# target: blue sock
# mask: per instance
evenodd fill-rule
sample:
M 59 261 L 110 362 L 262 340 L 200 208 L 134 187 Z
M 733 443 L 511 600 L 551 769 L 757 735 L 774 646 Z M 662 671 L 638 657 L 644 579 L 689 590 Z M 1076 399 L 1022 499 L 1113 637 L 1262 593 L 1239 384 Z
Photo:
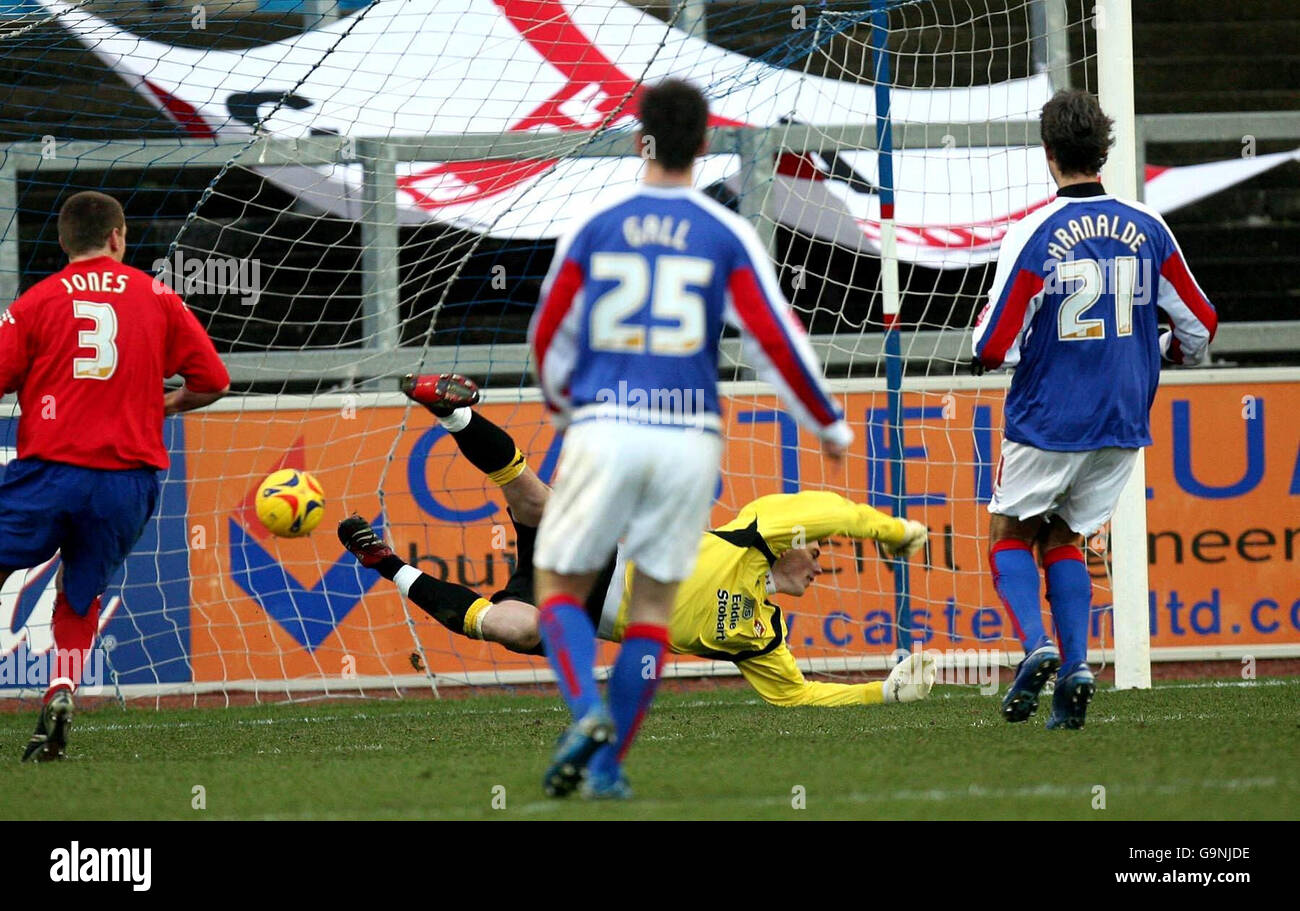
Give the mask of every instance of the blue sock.
M 595 629 L 578 601 L 570 595 L 554 595 L 542 605 L 539 617 L 539 630 L 549 664 L 555 672 L 561 695 L 575 719 L 580 718 L 600 701 L 594 674 L 595 644 Z
M 1062 649 L 1061 676 L 1066 675 L 1086 660 L 1091 604 L 1091 581 L 1082 552 L 1076 545 L 1064 545 L 1052 549 L 1043 556 L 1047 583 L 1047 594 Z
M 612 780 L 617 777 L 620 769 L 619 748 L 614 745 L 606 745 L 599 748 L 588 764 L 589 774 Z
M 601 748 L 589 764 L 592 774 L 610 778 L 617 777 L 622 759 L 636 736 L 637 731 L 653 700 L 661 675 L 663 656 L 667 641 L 667 629 L 662 626 L 641 623 L 628 625 L 622 645 L 610 677 L 607 695 L 611 713 L 616 724 L 617 740 L 614 745 Z
M 1048 639 L 1043 626 L 1039 591 L 1040 583 L 1038 568 L 1029 545 L 1015 539 L 1005 539 L 994 544 L 990 554 L 990 562 L 995 588 L 1010 616 L 1013 627 L 1027 654 L 1046 643 Z

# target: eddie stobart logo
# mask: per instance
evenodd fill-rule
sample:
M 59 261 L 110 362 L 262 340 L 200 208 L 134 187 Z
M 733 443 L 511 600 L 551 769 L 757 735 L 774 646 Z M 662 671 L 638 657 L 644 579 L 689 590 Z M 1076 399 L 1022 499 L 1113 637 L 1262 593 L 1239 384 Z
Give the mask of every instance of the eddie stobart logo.
M 50 881 L 58 883 L 130 883 L 135 892 L 149 891 L 151 885 L 151 848 L 103 848 L 81 847 L 79 841 L 71 841 L 69 848 L 56 848 L 51 853 Z
M 717 611 L 716 615 L 714 639 L 719 642 L 725 641 L 728 631 L 734 631 L 742 618 L 748 620 L 754 618 L 756 601 L 739 593 L 733 594 L 724 589 L 717 589 L 716 594 Z M 762 634 L 762 624 L 756 622 L 756 629 Z

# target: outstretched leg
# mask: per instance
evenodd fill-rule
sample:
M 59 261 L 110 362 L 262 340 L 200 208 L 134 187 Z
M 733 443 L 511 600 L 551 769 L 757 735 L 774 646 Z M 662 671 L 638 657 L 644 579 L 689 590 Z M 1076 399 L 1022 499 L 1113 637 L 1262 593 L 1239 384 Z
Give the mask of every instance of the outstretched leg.
M 479 400 L 479 389 L 471 379 L 455 374 L 404 376 L 401 385 L 403 392 L 414 401 L 424 406 L 453 437 L 462 455 L 501 489 L 516 524 L 537 528 L 551 489 L 542 482 L 527 464 L 526 458 L 507 431 L 472 409 Z
M 405 597 L 453 633 L 475 639 L 496 642 L 513 651 L 525 654 L 540 654 L 540 640 L 537 627 L 537 611 L 531 604 L 507 596 L 495 602 L 482 597 L 467 587 L 437 579 L 402 561 L 362 517 L 354 515 L 339 523 L 338 538 L 364 567 L 375 570 L 394 583 Z
M 414 401 L 424 406 L 453 438 L 462 456 L 502 490 L 515 531 L 517 555 L 514 570 L 504 589 L 492 597 L 493 602 L 516 600 L 528 606 L 535 604 L 533 558 L 537 529 L 551 491 L 529 467 L 526 458 L 507 431 L 472 409 L 479 400 L 479 389 L 473 380 L 457 374 L 405 376 L 401 382 L 402 391 Z M 537 624 L 534 617 L 528 650 L 534 654 Z M 511 641 L 516 650 L 524 650 L 512 635 Z
M 505 588 L 488 599 L 463 586 L 435 578 L 400 560 L 364 520 L 356 516 L 341 521 L 338 532 L 341 542 L 365 567 L 374 569 L 395 583 L 402 594 L 453 633 L 498 644 L 521 654 L 542 655 L 537 611 L 533 604 L 532 555 L 536 529 L 551 490 L 534 473 L 508 432 L 473 410 L 481 395 L 474 381 L 456 374 L 404 376 L 399 386 L 409 398 L 425 407 L 456 442 L 461 454 L 502 490 L 516 530 L 516 568 Z

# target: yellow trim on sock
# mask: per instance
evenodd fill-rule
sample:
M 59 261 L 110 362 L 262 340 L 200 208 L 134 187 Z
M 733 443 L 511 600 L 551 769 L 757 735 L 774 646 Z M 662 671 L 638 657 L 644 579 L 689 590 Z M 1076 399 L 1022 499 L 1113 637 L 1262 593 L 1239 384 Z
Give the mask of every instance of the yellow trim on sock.
M 483 639 L 481 626 L 484 616 L 494 605 L 486 599 L 480 597 L 467 609 L 463 623 L 463 630 L 465 635 L 474 639 Z
M 506 467 L 497 471 L 488 474 L 488 479 L 498 486 L 502 487 L 519 477 L 527 467 L 527 460 L 523 453 L 516 448 L 515 455 Z
M 862 696 L 862 704 L 869 705 L 884 704 L 884 681 L 873 681 L 863 685 Z

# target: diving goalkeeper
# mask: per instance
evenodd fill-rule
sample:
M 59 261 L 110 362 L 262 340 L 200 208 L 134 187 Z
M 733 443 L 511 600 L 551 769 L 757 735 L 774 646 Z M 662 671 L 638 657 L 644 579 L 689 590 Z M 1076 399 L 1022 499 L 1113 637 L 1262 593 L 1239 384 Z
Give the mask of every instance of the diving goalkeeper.
M 828 491 L 764 496 L 746 505 L 734 519 L 702 536 L 695 570 L 678 591 L 669 627 L 669 647 L 676 653 L 734 662 L 747 681 L 772 705 L 840 706 L 919 701 L 928 694 L 936 674 L 934 658 L 913 655 L 894 668 L 886 680 L 854 685 L 806 681 L 789 649 L 781 610 L 768 596 L 779 594 L 802 596 L 819 573 L 820 540 L 835 536 L 876 540 L 887 555 L 912 556 L 925 545 L 927 531 L 923 523 L 893 518 Z M 359 515 L 342 520 L 338 530 L 340 541 L 365 566 L 392 580 L 406 597 L 455 634 L 498 643 L 516 653 L 542 655 L 533 590 L 532 552 L 537 529 L 551 489 L 535 475 L 508 433 L 471 409 L 479 398 L 476 384 L 462 376 L 404 377 L 402 391 L 429 410 L 456 441 L 462 455 L 502 489 L 516 531 L 517 563 L 506 587 L 487 598 L 466 587 L 435 578 L 403 562 Z M 626 625 L 628 567 L 617 555 L 605 567 L 585 607 L 601 639 L 620 641 Z

